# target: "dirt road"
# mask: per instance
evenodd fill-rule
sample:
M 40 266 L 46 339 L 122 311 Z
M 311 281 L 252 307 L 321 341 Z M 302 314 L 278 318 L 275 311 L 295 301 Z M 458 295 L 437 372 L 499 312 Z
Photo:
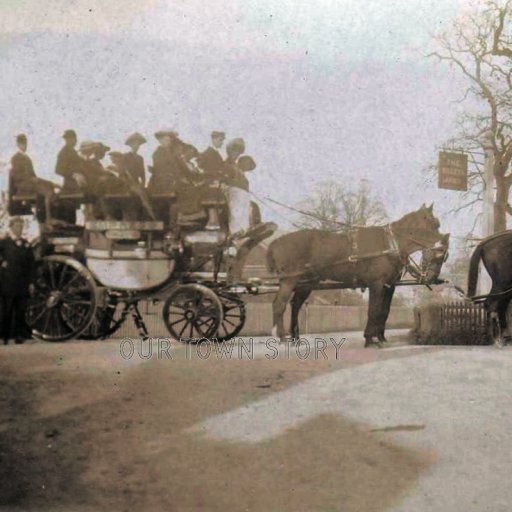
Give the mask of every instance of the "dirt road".
M 435 361 L 444 350 L 402 347 L 386 350 L 364 350 L 357 344 L 347 343 L 336 360 L 334 346 L 326 347 L 327 359 L 310 357 L 304 360 L 281 353 L 271 360 L 260 342 L 253 358 L 243 357 L 201 359 L 195 352 L 173 344 L 169 358 L 122 358 L 118 341 L 78 342 L 1 347 L 0 358 L 0 510 L 46 511 L 133 510 L 165 511 L 377 511 L 400 508 L 420 492 L 423 484 L 445 461 L 434 441 L 440 432 L 427 415 L 436 415 L 435 400 L 427 400 L 428 393 L 448 395 L 449 389 L 423 390 L 420 399 L 429 402 L 424 417 L 420 403 L 411 402 L 416 413 L 400 417 L 409 389 L 416 390 L 414 382 L 423 361 Z M 460 372 L 454 375 L 454 386 L 460 389 Z

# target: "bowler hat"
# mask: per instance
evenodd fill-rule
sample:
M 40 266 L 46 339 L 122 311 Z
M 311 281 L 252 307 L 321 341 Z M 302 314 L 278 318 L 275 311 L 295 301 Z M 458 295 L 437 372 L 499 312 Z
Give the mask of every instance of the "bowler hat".
M 135 132 L 128 136 L 125 142 L 125 145 L 138 144 L 143 144 L 147 142 L 146 138 L 141 134 L 139 132 Z
M 235 138 L 231 140 L 230 140 L 228 144 L 227 145 L 227 150 L 231 150 L 238 149 L 242 151 L 242 152 L 245 151 L 245 143 L 244 139 L 240 138 Z
M 77 137 L 77 136 L 76 132 L 72 129 L 68 129 L 66 130 L 65 130 L 62 136 L 64 139 L 68 139 L 72 138 L 76 139 Z
M 225 138 L 226 135 L 225 132 L 219 131 L 215 131 L 215 130 L 211 132 L 211 137 L 214 138 Z

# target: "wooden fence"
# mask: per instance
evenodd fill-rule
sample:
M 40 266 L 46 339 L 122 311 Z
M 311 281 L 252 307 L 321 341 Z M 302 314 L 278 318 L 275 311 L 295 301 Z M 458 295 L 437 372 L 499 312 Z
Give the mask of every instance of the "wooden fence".
M 367 306 L 350 306 L 316 305 L 303 305 L 299 318 L 299 325 L 302 333 L 320 333 L 358 331 L 363 330 L 367 319 Z M 240 336 L 270 336 L 272 327 L 272 303 L 266 303 L 248 302 L 247 307 L 246 322 Z M 165 337 L 169 336 L 162 318 L 162 302 L 155 304 L 141 300 L 140 309 L 151 337 Z M 408 307 L 392 307 L 390 313 L 387 324 L 387 329 L 400 328 L 412 328 L 414 324 L 413 310 Z M 130 316 L 123 326 L 115 333 L 114 338 L 137 337 L 137 331 Z M 285 327 L 289 328 L 289 307 L 285 316 Z

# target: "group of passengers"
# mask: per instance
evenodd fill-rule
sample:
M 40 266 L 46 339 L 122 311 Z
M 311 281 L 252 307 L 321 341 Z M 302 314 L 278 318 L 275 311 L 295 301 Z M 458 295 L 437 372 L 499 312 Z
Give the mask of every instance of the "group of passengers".
M 113 151 L 101 142 L 86 140 L 79 144 L 75 130 L 66 130 L 63 135 L 65 144 L 58 154 L 55 172 L 64 179 L 62 186 L 36 176 L 31 159 L 27 154 L 28 139 L 23 133 L 16 138 L 18 152 L 11 158 L 10 191 L 12 195 L 36 195 L 39 202 L 44 203 L 46 215 L 45 222 L 55 222 L 76 223 L 76 201 L 72 201 L 75 193 L 91 198 L 85 210 L 86 220 L 95 219 L 122 220 L 156 219 L 165 221 L 172 229 L 181 219 L 200 222 L 207 216 L 202 203 L 215 190 L 221 190 L 228 200 L 230 213 L 229 228 L 231 233 L 242 233 L 248 229 L 251 210 L 248 181 L 245 173 L 254 169 L 256 165 L 253 159 L 245 154 L 245 141 L 239 137 L 227 142 L 225 159 L 221 153 L 226 138 L 224 132 L 216 131 L 211 132 L 211 144 L 204 152 L 200 152 L 192 145 L 181 140 L 177 132 L 171 129 L 161 129 L 154 134 L 159 144 L 152 156 L 152 165 L 147 167 L 151 177 L 146 185 L 145 161 L 139 153 L 140 147 L 148 141 L 141 133 L 132 133 L 124 143 L 131 149 L 127 152 Z M 58 191 L 62 200 L 58 200 L 58 208 L 52 208 L 52 200 Z M 104 167 L 103 160 L 108 153 L 111 162 Z M 169 202 L 164 198 L 174 196 L 176 201 Z M 123 201 L 128 196 L 133 200 Z

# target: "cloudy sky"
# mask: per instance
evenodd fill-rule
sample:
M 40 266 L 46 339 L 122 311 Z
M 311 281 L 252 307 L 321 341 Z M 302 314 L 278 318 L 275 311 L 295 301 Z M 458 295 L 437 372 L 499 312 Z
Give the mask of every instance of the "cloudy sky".
M 136 130 L 148 134 L 147 157 L 154 148 L 153 132 L 162 125 L 176 127 L 182 138 L 204 148 L 211 129 L 224 129 L 229 137 L 242 136 L 259 166 L 250 177 L 253 191 L 293 205 L 305 197 L 315 184 L 331 179 L 350 184 L 367 178 L 394 219 L 424 202 L 436 201 L 444 228 L 461 235 L 467 228 L 468 217 L 455 218 L 445 213 L 460 200 L 458 192 L 440 191 L 422 170 L 435 160 L 438 148 L 454 131 L 454 117 L 460 106 L 453 102 L 461 96 L 462 82 L 448 70 L 424 58 L 432 33 L 450 25 L 452 19 L 469 5 L 466 0 L 236 0 L 17 0 L 0 0 L 0 156 L 5 160 L 14 152 L 14 134 L 25 131 L 30 139 L 29 151 L 40 175 L 52 176 L 56 154 L 61 144 L 60 133 L 67 128 L 76 128 L 80 139 L 98 139 L 118 149 L 127 133 Z

